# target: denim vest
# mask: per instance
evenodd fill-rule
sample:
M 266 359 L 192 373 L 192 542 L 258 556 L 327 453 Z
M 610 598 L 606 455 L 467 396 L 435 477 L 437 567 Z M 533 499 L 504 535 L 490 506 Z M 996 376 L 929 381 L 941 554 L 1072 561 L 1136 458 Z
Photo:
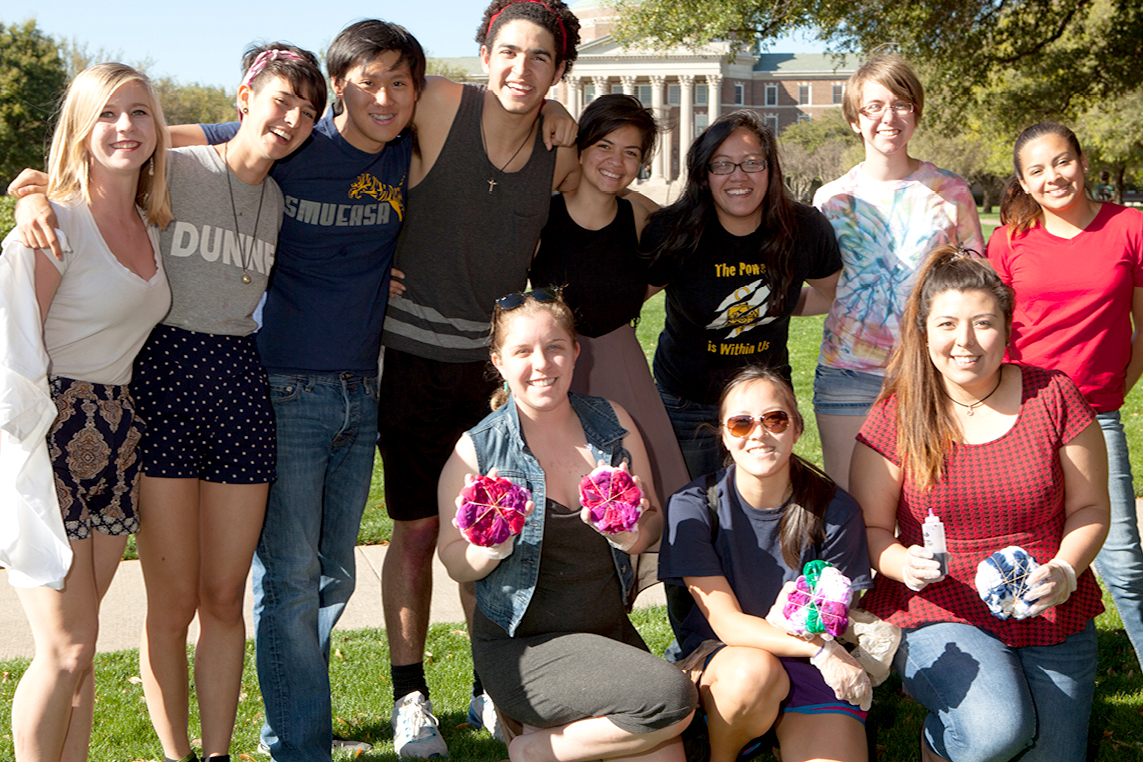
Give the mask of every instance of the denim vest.
M 531 601 L 538 578 L 545 518 L 545 478 L 543 470 L 523 439 L 515 403 L 510 397 L 508 402 L 467 432 L 474 445 L 480 473 L 485 475 L 492 468 L 497 468 L 500 476 L 529 489 L 536 506 L 515 542 L 513 553 L 485 577 L 476 582 L 476 598 L 483 614 L 513 636 Z M 581 423 L 594 461 L 601 461 L 617 466 L 631 457 L 621 441 L 628 432 L 620 424 L 609 402 L 599 397 L 569 394 L 570 402 Z M 631 592 L 634 582 L 633 566 L 627 553 L 611 548 L 625 601 Z

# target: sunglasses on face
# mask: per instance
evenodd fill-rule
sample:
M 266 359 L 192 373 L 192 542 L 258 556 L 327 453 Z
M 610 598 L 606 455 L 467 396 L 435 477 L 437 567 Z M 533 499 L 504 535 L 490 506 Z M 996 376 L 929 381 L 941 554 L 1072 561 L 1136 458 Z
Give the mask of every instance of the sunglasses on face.
M 561 297 L 562 289 L 554 287 L 536 289 L 528 292 L 518 292 L 504 296 L 496 300 L 495 304 L 501 311 L 509 311 L 520 307 L 530 297 L 539 303 L 549 303 L 557 301 Z
M 744 438 L 750 435 L 756 424 L 760 424 L 768 431 L 775 434 L 780 434 L 787 430 L 790 423 L 790 417 L 787 412 L 779 410 L 767 413 L 757 417 L 745 414 L 734 415 L 727 418 L 723 425 L 734 438 Z

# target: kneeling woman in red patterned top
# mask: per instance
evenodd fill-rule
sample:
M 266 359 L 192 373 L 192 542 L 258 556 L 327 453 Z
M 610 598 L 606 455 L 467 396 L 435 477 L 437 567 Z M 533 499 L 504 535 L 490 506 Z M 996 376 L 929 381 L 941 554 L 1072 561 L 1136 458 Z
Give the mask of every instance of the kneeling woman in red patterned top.
M 1013 315 L 1013 295 L 988 265 L 947 246 L 936 250 L 922 271 L 903 317 L 901 342 L 891 362 L 887 382 L 859 437 L 851 469 L 850 490 L 863 507 L 873 567 L 880 573 L 864 606 L 906 630 L 895 663 L 909 693 L 929 710 L 922 736 L 922 760 L 1008 760 L 1026 751 L 1021 760 L 1083 760 L 1096 666 L 1096 639 L 1092 619 L 1102 611 L 1100 591 L 1089 568 L 1106 535 L 1109 517 L 1105 448 L 1094 413 L 1064 373 L 1002 362 Z M 979 596 L 974 579 L 979 562 L 1007 546 L 1020 546 L 1042 565 L 1027 578 L 1028 617 L 997 619 Z M 947 575 L 922 541 L 922 524 L 930 513 L 942 521 L 947 537 Z

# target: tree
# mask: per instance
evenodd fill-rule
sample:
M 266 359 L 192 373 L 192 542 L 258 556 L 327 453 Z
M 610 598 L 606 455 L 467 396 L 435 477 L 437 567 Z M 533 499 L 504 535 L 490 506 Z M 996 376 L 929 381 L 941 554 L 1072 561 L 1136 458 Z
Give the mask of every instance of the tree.
M 1115 201 L 1121 203 L 1127 171 L 1143 168 L 1143 87 L 1121 100 L 1114 109 L 1109 109 L 1103 104 L 1093 107 L 1079 121 L 1079 136 L 1093 169 L 1100 166 L 1110 171 L 1115 189 Z
M 817 118 L 791 125 L 782 132 L 778 142 L 783 175 L 790 192 L 798 200 L 808 204 L 815 190 L 823 184 L 838 178 L 861 159 L 862 150 L 860 140 L 853 132 L 840 110 L 834 109 Z
M 1018 122 L 1031 123 L 1045 116 L 1073 118 L 1094 103 L 1119 97 L 1143 84 L 1143 4 L 1135 0 L 870 0 L 847 4 L 834 0 L 617 0 L 621 13 L 616 35 L 624 42 L 655 40 L 661 46 L 698 45 L 719 37 L 735 40 L 739 49 L 765 43 L 796 28 L 813 26 L 833 50 L 867 52 L 889 42 L 903 55 L 926 70 L 926 88 L 961 104 L 956 111 L 933 114 L 935 122 L 957 121 L 967 109 L 1012 127 Z
M 426 75 L 435 75 L 444 77 L 455 82 L 465 82 L 469 80 L 469 72 L 461 65 L 454 63 L 455 59 L 431 58 L 427 58 L 426 63 Z
M 228 122 L 235 121 L 238 116 L 235 96 L 229 93 L 222 87 L 198 84 L 183 85 L 168 77 L 152 80 L 161 102 L 166 121 L 169 125 Z
M 50 138 L 53 116 L 66 86 L 66 69 L 55 41 L 37 28 L 34 19 L 20 24 L 0 25 L 0 183 L 6 185 L 25 166 L 44 167 Z

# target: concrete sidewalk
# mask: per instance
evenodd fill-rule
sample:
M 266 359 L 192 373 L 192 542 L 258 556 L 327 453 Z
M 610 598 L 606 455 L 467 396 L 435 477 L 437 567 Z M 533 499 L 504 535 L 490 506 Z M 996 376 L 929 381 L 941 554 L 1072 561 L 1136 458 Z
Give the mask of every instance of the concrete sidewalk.
M 146 595 L 139 561 L 123 561 L 102 604 L 98 652 L 111 652 L 138 647 L 145 615 Z M 357 584 L 355 592 L 338 624 L 340 629 L 385 628 L 381 598 L 381 572 L 387 546 L 357 546 Z M 7 571 L 0 569 L 0 660 L 33 656 L 34 646 L 30 629 L 14 588 L 7 583 Z M 433 597 L 430 618 L 432 623 L 457 623 L 465 621 L 455 584 L 434 555 Z M 656 585 L 643 593 L 636 604 L 642 606 L 663 605 L 662 585 Z M 252 637 L 252 598 L 248 581 L 245 607 L 248 637 Z M 192 624 L 189 640 L 194 641 L 198 629 Z

